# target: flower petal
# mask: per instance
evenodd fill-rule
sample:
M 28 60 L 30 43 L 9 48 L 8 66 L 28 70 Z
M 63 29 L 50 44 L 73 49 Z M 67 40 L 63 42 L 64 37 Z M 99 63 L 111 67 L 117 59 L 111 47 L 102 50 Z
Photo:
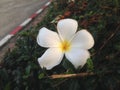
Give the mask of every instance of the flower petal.
M 92 48 L 94 44 L 94 40 L 91 34 L 86 30 L 81 30 L 77 32 L 71 43 L 72 43 L 72 47 L 80 47 L 84 49 L 88 49 Z
M 58 47 L 58 46 L 60 42 L 60 40 L 57 33 L 49 30 L 46 28 L 44 27 L 40 29 L 39 32 L 39 33 L 37 37 L 37 42 L 40 46 L 45 47 Z
M 42 69 L 44 67 L 48 70 L 52 69 L 53 67 L 59 64 L 60 64 L 60 63 L 62 60 L 64 54 L 58 49 L 60 48 L 51 48 L 47 49 L 45 53 L 39 58 L 38 57 L 38 61 Z
M 78 24 L 76 20 L 72 19 L 62 19 L 64 20 L 60 20 L 57 25 L 58 32 L 60 35 L 61 39 L 65 40 L 69 40 L 72 39 L 72 38 L 77 30 Z
M 86 50 L 78 48 L 72 48 L 70 51 L 65 53 L 66 58 L 73 64 L 75 68 L 78 68 L 80 65 L 82 67 L 86 62 L 87 60 L 90 56 L 89 52 Z

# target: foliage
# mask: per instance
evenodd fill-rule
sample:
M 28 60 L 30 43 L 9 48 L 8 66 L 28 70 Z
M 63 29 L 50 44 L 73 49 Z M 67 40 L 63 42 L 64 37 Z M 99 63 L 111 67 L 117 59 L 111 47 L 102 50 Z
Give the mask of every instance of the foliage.
M 36 27 L 33 27 L 26 31 L 20 33 L 18 41 L 17 41 L 15 49 L 11 51 L 10 52 L 9 50 L 4 59 L 4 62 L 0 70 L 0 90 L 81 90 L 120 90 L 120 16 L 119 18 L 120 12 L 120 4 L 119 0 L 76 0 L 76 2 L 67 3 L 64 7 L 64 9 L 58 8 L 54 8 L 55 4 L 53 3 L 48 13 L 45 17 L 43 21 Z M 91 54 L 91 59 L 89 59 L 86 65 L 81 69 L 76 70 L 68 60 L 64 59 L 61 64 L 49 71 L 44 70 L 46 69 L 41 69 L 38 64 L 37 59 L 39 57 L 43 54 L 46 49 L 39 46 L 36 42 L 36 38 L 38 31 L 41 27 L 46 27 L 51 29 L 52 30 L 56 30 L 55 24 L 49 23 L 58 15 L 64 15 L 60 18 L 71 18 L 76 19 L 79 23 L 79 29 L 84 28 L 88 30 L 94 36 L 95 42 L 95 46 L 90 50 Z M 95 74 L 82 77 L 67 78 L 53 79 L 49 78 L 48 76 L 55 74 L 62 74 L 80 73 L 84 72 L 92 72 Z M 66 12 L 68 13 L 69 12 L 66 17 Z

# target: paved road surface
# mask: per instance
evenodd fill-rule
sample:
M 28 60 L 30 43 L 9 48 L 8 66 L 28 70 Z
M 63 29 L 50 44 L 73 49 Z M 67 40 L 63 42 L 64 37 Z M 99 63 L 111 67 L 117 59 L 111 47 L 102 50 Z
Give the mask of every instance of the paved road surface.
M 10 32 L 17 26 L 23 22 L 25 20 L 32 14 L 44 5 L 48 0 L 0 0 L 0 40 L 6 35 Z

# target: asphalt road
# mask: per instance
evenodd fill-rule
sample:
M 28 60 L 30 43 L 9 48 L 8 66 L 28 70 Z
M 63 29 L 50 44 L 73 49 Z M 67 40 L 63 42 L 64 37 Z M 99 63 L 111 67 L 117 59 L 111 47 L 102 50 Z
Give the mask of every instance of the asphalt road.
M 6 35 L 10 32 L 16 27 L 29 17 L 31 15 L 43 6 L 48 0 L 0 0 L 0 40 Z

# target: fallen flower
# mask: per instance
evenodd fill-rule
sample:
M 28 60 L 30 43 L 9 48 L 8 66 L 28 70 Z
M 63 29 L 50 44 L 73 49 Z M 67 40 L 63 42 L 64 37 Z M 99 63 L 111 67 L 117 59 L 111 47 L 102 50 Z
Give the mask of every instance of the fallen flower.
M 91 34 L 86 30 L 81 30 L 76 33 L 78 25 L 77 21 L 72 19 L 63 19 L 59 21 L 57 25 L 58 35 L 57 33 L 46 28 L 45 27 L 41 28 L 37 37 L 37 42 L 40 46 L 48 48 L 44 54 L 39 58 L 38 57 L 38 61 L 40 65 L 42 68 L 46 68 L 48 70 L 52 69 L 52 68 L 61 63 L 62 60 L 64 55 L 65 55 L 68 60 L 73 64 L 75 68 L 78 68 L 80 66 L 82 67 L 86 62 L 90 55 L 88 51 L 88 49 L 92 48 L 94 44 L 94 40 Z

